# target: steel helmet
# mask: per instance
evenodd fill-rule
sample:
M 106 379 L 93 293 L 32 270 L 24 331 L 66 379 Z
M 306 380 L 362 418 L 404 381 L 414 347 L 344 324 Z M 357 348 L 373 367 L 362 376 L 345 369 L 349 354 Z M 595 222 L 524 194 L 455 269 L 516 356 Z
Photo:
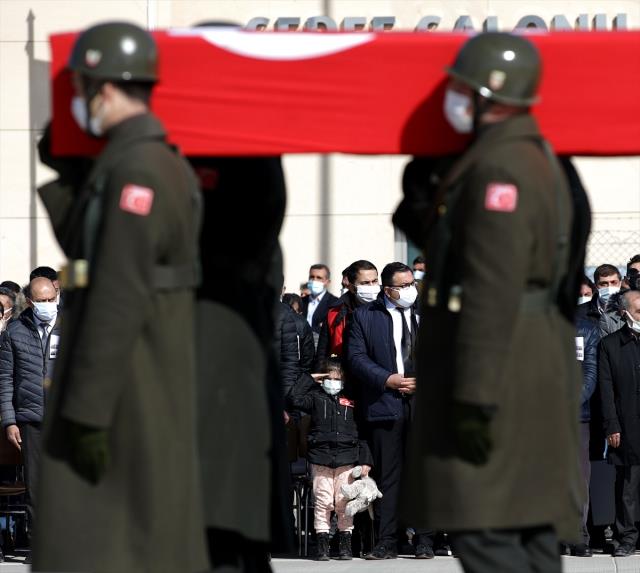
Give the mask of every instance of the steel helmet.
M 528 106 L 538 101 L 536 93 L 541 74 L 541 60 L 537 49 L 529 40 L 514 34 L 498 32 L 478 34 L 467 41 L 460 50 L 453 65 L 445 69 L 448 75 L 462 82 L 487 99 L 501 103 L 517 106 Z
M 158 64 L 157 49 L 154 39 L 147 31 L 133 24 L 121 22 L 112 22 L 93 26 L 82 33 L 75 42 L 69 61 L 68 68 L 88 78 L 122 82 L 134 81 L 139 82 L 156 82 L 158 78 L 157 70 Z

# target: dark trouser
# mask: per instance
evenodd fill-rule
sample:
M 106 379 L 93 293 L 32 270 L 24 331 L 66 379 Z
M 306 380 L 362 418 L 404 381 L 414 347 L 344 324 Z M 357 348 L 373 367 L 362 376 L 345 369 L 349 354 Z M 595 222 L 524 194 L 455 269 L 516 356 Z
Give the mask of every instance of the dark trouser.
M 587 526 L 589 511 L 589 501 L 590 499 L 589 490 L 591 474 L 590 449 L 590 422 L 581 422 L 580 427 L 581 444 L 580 455 L 580 461 L 581 471 L 586 487 L 587 495 L 582 510 L 582 537 L 584 545 L 589 545 L 590 541 L 590 536 Z
M 405 448 L 410 428 L 411 412 L 411 405 L 409 400 L 403 400 L 403 416 L 395 421 L 368 422 L 368 440 L 374 463 L 372 474 L 377 483 L 379 490 L 383 493 L 383 497 L 374 503 L 374 510 L 376 526 L 376 538 L 378 543 L 384 543 L 395 550 L 398 539 L 397 535 L 398 527 L 398 509 L 401 481 L 405 455 Z M 433 532 L 423 529 L 416 528 L 416 537 L 414 544 L 420 543 L 433 546 Z M 415 527 L 416 524 L 407 524 Z
M 36 504 L 36 497 L 41 451 L 41 423 L 20 423 L 19 427 L 22 444 L 21 443 L 27 493 L 27 521 L 29 530 L 32 530 L 34 519 L 34 515 Z
M 463 532 L 451 534 L 453 548 L 460 558 L 465 573 L 561 573 L 562 569 L 556 534 L 551 526 L 520 529 L 486 530 Z
M 631 466 L 616 466 L 616 482 L 615 486 L 616 494 L 616 538 L 620 545 L 635 546 L 638 540 L 638 530 L 635 524 L 638 513 L 640 498 L 640 466 L 635 465 Z
M 215 573 L 271 573 L 272 571 L 269 560 L 268 544 L 249 540 L 236 532 L 221 529 L 207 528 L 206 532 L 210 559 L 212 567 L 211 571 Z

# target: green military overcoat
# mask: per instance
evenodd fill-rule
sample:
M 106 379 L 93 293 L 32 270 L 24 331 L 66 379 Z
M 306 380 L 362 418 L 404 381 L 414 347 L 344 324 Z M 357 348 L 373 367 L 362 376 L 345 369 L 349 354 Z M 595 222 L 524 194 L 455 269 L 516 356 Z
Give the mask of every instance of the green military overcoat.
M 165 142 L 163 128 L 152 115 L 143 114 L 124 121 L 108 132 L 108 142 L 85 179 L 78 176 L 77 167 L 46 155 L 44 160 L 60 170 L 61 178 L 39 189 L 60 244 L 70 260 L 89 259 L 88 287 L 65 291 L 60 352 L 46 408 L 44 441 L 34 555 L 34 571 L 103 573 L 156 573 L 197 572 L 207 570 L 196 453 L 194 397 L 193 283 L 188 277 L 198 253 L 193 189 L 196 181 L 189 167 Z M 93 486 L 71 469 L 67 420 L 108 430 L 111 463 L 100 483 Z M 184 269 L 183 284 L 176 276 L 177 269 Z
M 424 239 L 428 276 L 422 294 L 422 313 L 417 355 L 417 406 L 410 442 L 403 506 L 407 523 L 419 523 L 441 530 L 452 531 L 553 525 L 564 540 L 577 536 L 583 495 L 578 462 L 578 395 L 582 384 L 575 356 L 574 330 L 571 317 L 564 300 L 568 283 L 574 284 L 572 259 L 584 248 L 584 238 L 572 242 L 574 208 L 566 178 L 542 150 L 538 129 L 532 116 L 522 115 L 482 129 L 472 145 L 439 182 L 437 169 L 430 175 L 435 195 L 422 195 L 405 180 L 407 198 L 395 214 L 395 222 L 411 236 Z M 490 430 L 494 445 L 487 465 L 475 466 L 459 458 L 452 428 L 452 404 L 454 400 L 482 406 L 494 413 Z M 571 253 L 557 259 L 557 247 L 561 226 Z M 553 288 L 555 260 L 560 278 L 558 288 Z

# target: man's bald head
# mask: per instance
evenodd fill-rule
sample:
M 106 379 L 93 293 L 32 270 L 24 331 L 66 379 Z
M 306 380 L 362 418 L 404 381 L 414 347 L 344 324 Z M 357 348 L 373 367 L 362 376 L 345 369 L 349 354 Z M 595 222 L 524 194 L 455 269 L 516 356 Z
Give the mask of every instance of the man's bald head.
M 56 302 L 57 298 L 57 292 L 53 283 L 50 279 L 43 277 L 37 277 L 30 281 L 25 294 L 28 299 L 33 302 Z

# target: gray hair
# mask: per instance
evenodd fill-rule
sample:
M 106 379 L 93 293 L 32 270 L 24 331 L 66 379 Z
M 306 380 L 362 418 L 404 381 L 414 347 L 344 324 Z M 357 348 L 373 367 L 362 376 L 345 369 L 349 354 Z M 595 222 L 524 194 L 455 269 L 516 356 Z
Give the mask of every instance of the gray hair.
M 622 309 L 626 311 L 630 310 L 632 300 L 636 298 L 636 297 L 640 297 L 640 291 L 631 290 L 627 290 L 621 294 L 620 301 Z

